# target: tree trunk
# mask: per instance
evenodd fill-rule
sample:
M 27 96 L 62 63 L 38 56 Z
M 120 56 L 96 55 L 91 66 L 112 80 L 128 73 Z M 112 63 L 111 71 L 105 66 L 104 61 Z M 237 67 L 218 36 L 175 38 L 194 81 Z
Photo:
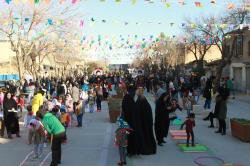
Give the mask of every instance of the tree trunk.
M 18 70 L 19 77 L 20 81 L 21 79 L 22 81 L 24 76 L 23 75 L 22 66 L 20 61 L 19 52 L 16 52 L 17 68 Z
M 238 38 L 234 37 L 232 43 L 233 44 L 229 46 L 233 47 L 231 48 L 229 53 L 227 53 L 225 52 L 225 48 L 222 48 L 221 55 L 222 53 L 222 58 L 220 63 L 217 69 L 215 80 L 216 86 L 215 88 L 218 89 L 220 85 L 220 81 L 224 67 L 231 63 L 232 58 L 234 54 L 234 52 L 236 48 L 236 43 L 237 39 Z

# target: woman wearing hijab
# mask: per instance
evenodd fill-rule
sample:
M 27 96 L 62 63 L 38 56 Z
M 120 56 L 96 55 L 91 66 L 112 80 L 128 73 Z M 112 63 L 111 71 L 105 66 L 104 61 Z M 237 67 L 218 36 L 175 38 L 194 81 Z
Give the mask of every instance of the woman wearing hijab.
M 142 120 L 140 120 L 142 132 L 143 136 L 141 141 L 140 139 L 140 145 L 139 143 L 140 149 L 140 154 L 145 155 L 151 155 L 156 153 L 156 144 L 153 131 L 153 118 L 152 111 L 151 107 L 146 98 L 143 94 L 143 88 L 139 88 L 137 92 L 137 96 L 136 105 L 139 112 L 139 118 Z
M 140 150 L 138 145 L 143 138 L 142 131 L 140 125 L 140 118 L 138 109 L 136 109 L 136 105 L 134 99 L 135 93 L 135 89 L 133 85 L 129 85 L 127 88 L 127 92 L 124 97 L 122 103 L 122 110 L 121 117 L 128 123 L 132 130 L 132 131 L 128 136 L 128 144 L 127 149 L 128 155 L 136 155 L 140 154 Z
M 167 106 L 167 104 L 170 100 L 170 95 L 167 93 L 163 93 L 157 101 L 156 103 L 155 112 L 155 133 L 157 141 L 159 146 L 163 146 L 162 143 L 167 143 L 164 140 L 164 133 L 166 133 L 166 122 L 168 118 L 166 110 Z
M 18 118 L 16 110 L 17 110 L 17 105 L 16 101 L 12 98 L 11 93 L 7 92 L 9 93 L 6 93 L 3 104 L 4 116 L 4 122 L 7 130 L 8 138 L 12 139 L 12 134 L 16 134 L 17 137 L 20 137 L 19 131 L 19 125 Z

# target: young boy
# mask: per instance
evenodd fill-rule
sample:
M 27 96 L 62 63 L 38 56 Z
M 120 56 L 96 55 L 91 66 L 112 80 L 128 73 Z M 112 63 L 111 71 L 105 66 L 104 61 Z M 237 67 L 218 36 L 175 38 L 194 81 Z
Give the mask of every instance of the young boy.
M 187 111 L 187 116 L 189 116 L 189 115 L 192 111 L 192 101 L 191 97 L 188 93 L 184 93 L 183 104 L 184 109 Z
M 30 145 L 33 139 L 34 145 L 34 155 L 33 160 L 38 159 L 36 158 L 41 158 L 43 151 L 45 136 L 46 135 L 45 132 L 44 128 L 42 124 L 39 120 L 35 119 L 33 119 L 30 121 L 29 128 L 29 135 L 28 142 Z
M 28 106 L 27 107 L 27 113 L 24 118 L 24 126 L 27 128 L 30 123 L 31 120 L 34 119 L 35 119 L 35 117 L 32 111 L 32 106 L 30 105 Z
M 116 131 L 115 132 L 115 143 L 118 148 L 119 148 L 120 162 L 118 164 L 119 166 L 126 165 L 126 149 L 128 145 L 127 142 L 128 144 L 128 133 L 129 135 L 131 130 L 130 128 L 127 122 L 126 122 L 121 118 L 120 117 L 117 121 L 118 127 Z
M 89 92 L 88 90 L 88 100 L 89 108 L 89 112 L 92 113 L 94 112 L 95 98 L 95 96 L 93 92 L 93 90 L 92 88 Z
M 190 113 L 186 120 L 185 121 L 181 126 L 181 129 L 183 129 L 183 126 L 186 125 L 187 140 L 186 145 L 188 147 L 189 147 L 189 143 L 190 137 L 191 135 L 192 142 L 192 146 L 195 146 L 194 141 L 194 134 L 193 129 L 195 126 L 195 122 L 194 118 L 195 120 L 195 115 L 194 113 Z

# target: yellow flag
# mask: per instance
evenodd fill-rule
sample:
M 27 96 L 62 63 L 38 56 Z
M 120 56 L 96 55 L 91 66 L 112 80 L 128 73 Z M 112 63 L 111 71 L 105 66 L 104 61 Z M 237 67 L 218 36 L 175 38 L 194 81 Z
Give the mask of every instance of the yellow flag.
M 19 4 L 19 0 L 15 0 L 13 1 L 15 5 L 18 5 Z
M 131 0 L 133 5 L 135 5 L 137 1 L 138 0 Z
M 170 8 L 171 7 L 170 3 L 167 3 L 165 4 L 166 8 Z

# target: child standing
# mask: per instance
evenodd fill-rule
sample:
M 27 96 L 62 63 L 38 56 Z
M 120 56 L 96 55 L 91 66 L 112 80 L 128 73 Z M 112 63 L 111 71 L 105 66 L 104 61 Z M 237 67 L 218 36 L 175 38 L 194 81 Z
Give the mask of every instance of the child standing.
M 29 136 L 28 141 L 30 145 L 33 139 L 34 145 L 34 155 L 33 160 L 38 159 L 36 158 L 41 158 L 43 151 L 45 136 L 46 135 L 45 132 L 44 128 L 42 124 L 39 120 L 35 119 L 33 119 L 30 121 L 29 128 Z
M 131 130 L 130 128 L 127 122 L 126 122 L 121 118 L 119 118 L 117 122 L 118 123 L 118 127 L 116 131 L 115 132 L 115 143 L 118 148 L 119 148 L 120 162 L 118 162 L 118 164 L 119 166 L 126 165 L 126 149 L 128 145 L 128 133 L 129 135 Z
M 187 115 L 188 117 L 191 112 L 192 110 L 192 101 L 191 97 L 188 93 L 184 93 L 183 104 L 184 109 L 187 111 Z
M 190 137 L 191 135 L 192 142 L 192 146 L 195 146 L 194 141 L 194 134 L 193 129 L 195 126 L 195 122 L 194 118 L 195 120 L 195 115 L 194 113 L 190 113 L 186 120 L 185 121 L 181 126 L 181 129 L 183 129 L 183 126 L 186 125 L 187 140 L 186 145 L 188 147 L 189 147 L 189 143 Z
M 94 112 L 95 98 L 95 96 L 92 89 L 89 91 L 88 92 L 88 100 L 89 108 L 89 112 L 92 113 Z
M 29 125 L 31 120 L 34 119 L 35 119 L 35 117 L 32 111 L 32 107 L 33 106 L 29 105 L 27 107 L 27 113 L 24 118 L 24 127 L 26 127 L 26 129 Z

